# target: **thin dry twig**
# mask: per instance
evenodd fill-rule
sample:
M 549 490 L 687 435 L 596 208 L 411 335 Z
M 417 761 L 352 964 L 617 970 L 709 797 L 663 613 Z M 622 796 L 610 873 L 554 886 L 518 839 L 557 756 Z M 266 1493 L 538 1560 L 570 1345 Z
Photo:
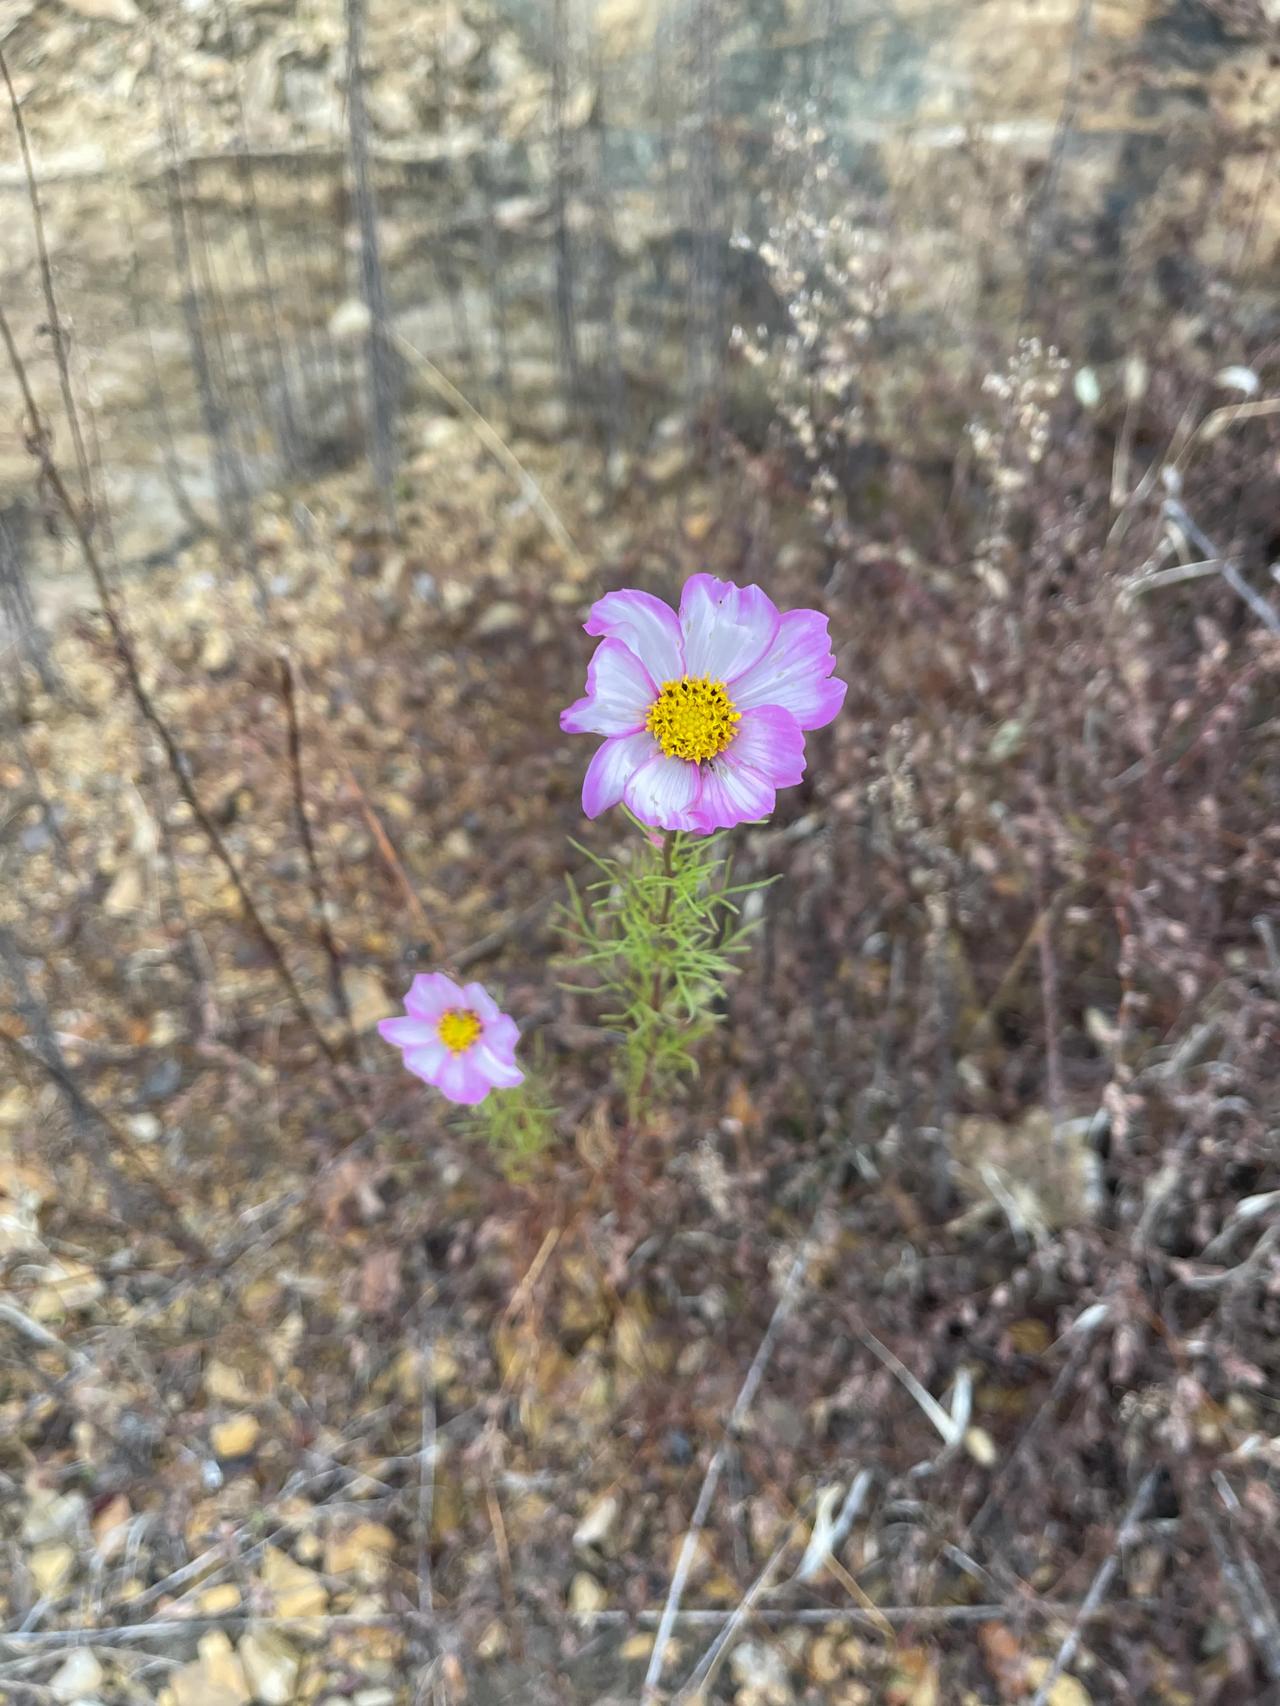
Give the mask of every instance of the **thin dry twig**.
M 758 1602 L 771 1587 L 779 1566 L 804 1524 L 806 1513 L 803 1508 L 795 1516 L 759 1573 L 676 1695 L 675 1702 L 696 1701 L 710 1685 L 718 1671 L 729 1646 L 744 1622 L 751 1616 Z
M 176 1196 L 156 1174 L 154 1169 L 126 1132 L 85 1095 L 73 1077 L 57 1062 L 46 1058 L 35 1049 L 28 1049 L 0 1028 L 0 1043 L 20 1074 L 35 1065 L 56 1085 L 80 1119 L 94 1122 L 106 1132 L 116 1153 L 130 1163 L 138 1176 L 166 1211 L 169 1223 L 164 1235 L 176 1249 L 206 1265 L 214 1265 L 215 1259 L 207 1245 L 190 1226 Z
M 32 392 L 24 362 L 18 350 L 5 312 L 0 306 L 0 335 L 19 386 L 28 418 L 27 447 L 72 528 L 83 559 L 93 581 L 130 692 L 143 719 L 159 739 L 176 784 L 217 859 L 227 873 L 248 922 L 285 989 L 295 1013 L 331 1067 L 337 1067 L 337 1056 L 311 1011 L 279 945 L 259 911 L 214 822 L 205 809 L 191 781 L 191 766 L 144 685 L 132 642 L 124 626 L 84 516 L 71 495 L 51 451 L 49 439 Z M 333 1081 L 346 1102 L 353 1101 L 352 1093 L 335 1071 Z
M 483 1476 L 486 1505 L 495 1544 L 502 1595 L 508 1623 L 508 1631 L 514 1655 L 518 1658 L 523 1658 L 523 1642 L 520 1630 L 514 1575 L 505 1523 L 491 1473 L 486 1466 Z
M 308 869 L 317 929 L 329 965 L 330 987 L 335 1010 L 342 1016 L 350 1039 L 354 1046 L 355 1035 L 351 1011 L 343 979 L 341 954 L 333 934 L 323 880 L 307 813 L 302 758 L 302 746 L 293 666 L 287 654 L 281 653 L 278 659 L 282 696 L 287 716 L 289 756 L 295 814 Z
M 159 1619 L 128 1625 L 0 1632 L 0 1648 L 23 1654 L 53 1654 L 85 1647 L 108 1648 L 193 1639 L 212 1631 L 235 1632 L 250 1627 L 315 1637 L 330 1631 L 402 1627 L 418 1614 L 408 1611 L 378 1613 L 335 1613 L 305 1616 L 266 1616 L 249 1612 L 177 1619 Z M 1031 1617 L 1058 1619 L 1072 1617 L 1082 1624 L 1113 1613 L 1117 1608 L 1028 1597 L 1011 1603 L 928 1606 L 885 1606 L 873 1612 L 850 1606 L 755 1609 L 754 1618 L 772 1625 L 823 1625 L 837 1622 L 876 1629 L 881 1622 L 920 1629 L 994 1622 L 1007 1624 Z M 592 1627 L 661 1627 L 720 1628 L 734 1616 L 734 1610 L 693 1608 L 673 1613 L 668 1606 L 632 1612 L 603 1610 L 590 1619 Z M 1136 1599 L 1126 1602 L 1127 1610 L 1145 1612 L 1159 1608 L 1155 1600 Z M 6 1673 L 15 1661 L 5 1660 Z
M 84 500 L 88 505 L 93 502 L 88 460 L 72 388 L 66 352 L 66 338 L 52 281 L 52 274 L 37 180 L 24 119 L 4 54 L 0 48 L 0 73 L 6 89 L 20 150 L 30 206 L 42 288 L 63 404 L 72 438 Z
M 771 1318 L 751 1364 L 725 1426 L 724 1435 L 707 1468 L 691 1520 L 678 1557 L 644 1680 L 643 1701 L 654 1701 L 664 1666 L 666 1649 L 694 1559 L 727 1458 L 730 1442 L 747 1415 L 762 1381 L 782 1327 L 799 1295 L 816 1241 L 817 1226 L 829 1193 L 825 1191 L 803 1244 L 791 1266 Z
M 1123 1550 L 1131 1543 L 1153 1497 L 1161 1471 L 1155 1468 L 1145 1475 L 1127 1509 L 1110 1552 L 1097 1572 L 1082 1604 L 1048 1671 L 1042 1681 L 1030 1706 L 1047 1706 L 1055 1684 L 1072 1661 L 1079 1647 L 1085 1623 L 1096 1613 L 1107 1593 L 1118 1568 Z
M 488 421 L 432 362 L 400 333 L 392 331 L 389 339 L 418 369 L 434 390 L 469 423 L 484 445 L 514 478 L 543 521 L 550 534 L 570 562 L 585 579 L 589 573 L 588 567 L 563 521 L 534 477 Z
M 421 1425 L 417 1511 L 418 1535 L 418 1607 L 422 1617 L 432 1617 L 434 1610 L 433 1587 L 430 1544 L 434 1513 L 437 1419 L 435 1396 L 435 1373 L 434 1338 L 424 1337 L 422 1354 Z
M 1239 1530 L 1241 1511 L 1239 1499 L 1226 1476 L 1219 1469 L 1212 1477 L 1220 1498 L 1232 1521 L 1233 1533 L 1230 1539 L 1223 1533 L 1221 1526 L 1211 1515 L 1207 1515 L 1207 1525 L 1225 1583 L 1231 1592 L 1270 1681 L 1280 1683 L 1280 1620 L 1260 1569 Z
M 1269 603 L 1245 580 L 1237 564 L 1222 553 L 1177 500 L 1170 498 L 1163 503 L 1162 512 L 1204 556 L 1216 562 L 1222 578 L 1258 619 L 1273 635 L 1280 636 L 1280 617 Z
M 864 1344 L 900 1382 L 939 1434 L 946 1448 L 952 1448 L 963 1434 L 963 1428 L 933 1397 L 916 1377 L 897 1356 L 860 1322 L 853 1321 L 853 1330 Z

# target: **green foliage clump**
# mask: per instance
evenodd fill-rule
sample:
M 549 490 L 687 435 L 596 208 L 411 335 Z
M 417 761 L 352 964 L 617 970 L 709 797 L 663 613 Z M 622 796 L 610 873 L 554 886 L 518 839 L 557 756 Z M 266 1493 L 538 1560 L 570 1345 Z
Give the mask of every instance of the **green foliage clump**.
M 504 1173 L 509 1179 L 518 1180 L 528 1177 L 537 1159 L 556 1139 L 556 1108 L 547 1095 L 538 1072 L 526 1075 L 525 1083 L 514 1088 L 493 1090 L 475 1110 L 470 1121 L 475 1135 L 491 1147 Z
M 595 980 L 591 984 L 567 983 L 564 987 L 605 997 L 610 1004 L 603 1021 L 621 1032 L 624 1040 L 624 1083 L 633 1115 L 639 1112 L 652 1094 L 682 1075 L 697 1074 L 696 1046 L 719 1022 L 723 989 L 756 924 L 741 917 L 741 900 L 773 879 L 734 885 L 723 833 L 709 836 L 670 832 L 660 837 L 632 817 L 643 838 L 625 858 L 606 858 L 574 843 L 598 874 L 581 889 L 570 878 L 568 901 L 561 910 L 560 928 L 568 946 L 562 962 Z

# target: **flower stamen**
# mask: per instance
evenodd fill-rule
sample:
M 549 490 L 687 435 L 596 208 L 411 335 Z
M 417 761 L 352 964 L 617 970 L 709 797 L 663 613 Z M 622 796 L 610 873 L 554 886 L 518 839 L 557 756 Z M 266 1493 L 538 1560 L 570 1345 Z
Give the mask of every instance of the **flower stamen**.
M 706 677 L 685 677 L 664 682 L 658 697 L 650 707 L 645 726 L 654 736 L 666 756 L 697 763 L 713 758 L 723 751 L 734 739 L 741 717 L 723 682 Z
M 469 1009 L 449 1009 L 442 1014 L 438 1022 L 437 1033 L 442 1043 L 454 1054 L 463 1053 L 474 1044 L 481 1032 L 482 1026 L 479 1017 Z

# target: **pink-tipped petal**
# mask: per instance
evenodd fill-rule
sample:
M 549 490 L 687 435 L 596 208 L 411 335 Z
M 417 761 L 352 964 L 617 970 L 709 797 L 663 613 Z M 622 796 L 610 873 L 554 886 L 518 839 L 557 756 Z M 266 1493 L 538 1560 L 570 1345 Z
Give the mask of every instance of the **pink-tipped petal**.
M 655 682 L 660 685 L 667 680 L 680 678 L 685 673 L 681 628 L 674 611 L 660 599 L 640 590 L 624 590 L 607 594 L 593 605 L 584 629 L 589 635 L 614 638 L 625 644 L 642 662 Z
M 744 711 L 734 739 L 720 758 L 720 762 L 731 769 L 745 766 L 758 773 L 775 788 L 793 786 L 801 781 L 805 768 L 804 733 L 791 713 L 779 706 L 770 705 Z
M 619 640 L 606 639 L 598 646 L 589 666 L 586 695 L 561 714 L 560 725 L 563 731 L 573 733 L 593 733 L 612 736 L 627 734 L 643 728 L 650 707 L 657 696 L 658 689 L 637 656 Z
M 501 1018 L 501 1011 L 496 1002 L 480 982 L 474 980 L 462 987 L 463 1005 L 487 1024 Z
M 477 1058 L 479 1050 L 475 1046 L 461 1053 L 449 1055 L 435 1079 L 436 1087 L 450 1100 L 463 1105 L 474 1105 L 482 1101 L 489 1092 L 492 1083 Z
M 686 582 L 680 605 L 680 623 L 684 637 L 685 666 L 688 675 L 732 683 L 755 664 L 770 647 L 778 631 L 780 618 L 776 607 L 760 587 L 752 585 L 741 589 L 732 583 L 719 581 L 707 574 L 697 574 Z
M 380 1036 L 389 1043 L 404 1050 L 420 1047 L 435 1040 L 436 1034 L 435 1026 L 431 1021 L 411 1015 L 404 1015 L 380 1021 L 377 1026 Z
M 585 814 L 593 819 L 622 800 L 626 785 L 635 772 L 654 757 L 660 749 L 650 733 L 642 730 L 634 734 L 607 739 L 597 751 L 588 766 L 583 785 L 582 802 Z
M 449 1057 L 447 1048 L 438 1038 L 433 1041 L 415 1046 L 404 1053 L 405 1068 L 430 1084 L 436 1084 L 441 1070 Z
M 775 803 L 775 788 L 757 771 L 745 765 L 736 765 L 726 762 L 726 755 L 708 762 L 703 768 L 702 791 L 694 817 L 694 827 L 703 834 L 745 823 L 760 821 L 768 816 Z
M 835 718 L 845 699 L 846 683 L 831 678 L 835 665 L 828 632 L 828 619 L 816 610 L 796 610 L 783 614 L 776 638 L 762 657 L 733 683 L 733 699 L 742 712 L 762 705 L 778 705 L 790 712 L 803 731 L 824 726 Z
M 411 1016 L 433 1022 L 449 1009 L 463 1004 L 461 992 L 453 981 L 441 972 L 415 975 L 405 1001 L 406 1010 Z
M 682 760 L 659 755 L 640 768 L 628 781 L 623 797 L 626 804 L 636 817 L 652 827 L 663 829 L 691 829 L 696 827 L 692 812 L 698 801 L 702 783 L 699 765 Z
M 495 1050 L 484 1041 L 476 1044 L 470 1052 L 478 1069 L 484 1073 L 494 1088 L 511 1088 L 523 1082 L 524 1074 L 514 1062 L 502 1059 Z
M 486 1024 L 483 1036 L 484 1045 L 503 1060 L 509 1062 L 513 1061 L 515 1051 L 519 1038 L 519 1032 L 515 1021 L 505 1014 L 501 1014 L 492 1022 Z

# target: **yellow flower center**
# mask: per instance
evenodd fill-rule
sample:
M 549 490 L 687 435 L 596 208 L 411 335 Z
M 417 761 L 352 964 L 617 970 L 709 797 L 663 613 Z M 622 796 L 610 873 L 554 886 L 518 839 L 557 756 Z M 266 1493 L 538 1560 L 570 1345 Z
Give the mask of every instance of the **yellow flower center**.
M 686 677 L 664 682 L 659 695 L 650 708 L 645 727 L 654 735 L 666 756 L 700 763 L 721 753 L 733 740 L 741 717 L 722 682 L 705 677 Z
M 437 1028 L 439 1037 L 452 1054 L 460 1054 L 470 1047 L 478 1038 L 482 1028 L 480 1019 L 474 1012 L 464 1009 L 449 1009 L 441 1015 Z

